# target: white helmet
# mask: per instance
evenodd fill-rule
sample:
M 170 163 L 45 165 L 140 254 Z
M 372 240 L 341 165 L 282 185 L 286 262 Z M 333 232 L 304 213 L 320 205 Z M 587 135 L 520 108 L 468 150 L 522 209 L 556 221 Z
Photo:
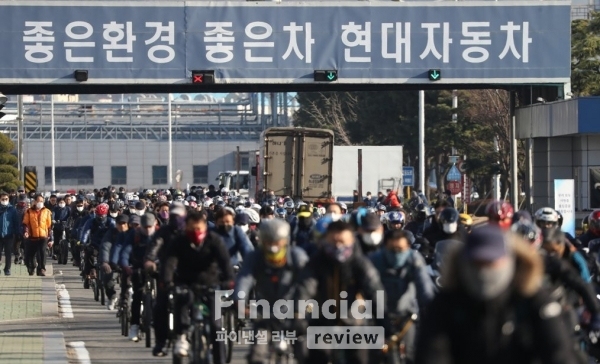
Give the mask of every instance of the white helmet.
M 229 189 L 225 187 L 224 186 L 221 190 L 222 195 L 223 194 L 227 194 L 229 191 Z
M 249 218 L 249 223 L 252 224 L 259 224 L 260 222 L 260 217 L 258 212 L 251 208 L 247 209 L 245 209 L 243 213 L 247 214 Z
M 245 210 L 244 206 L 239 206 L 235 208 L 236 215 L 237 214 L 244 212 Z
M 256 213 L 260 213 L 261 207 L 259 204 L 251 204 L 253 205 L 249 208 L 252 210 L 256 212 Z
M 551 222 L 555 222 L 558 223 L 559 217 L 558 213 L 553 209 L 549 207 L 545 207 L 536 211 L 534 217 L 536 222 L 539 221 Z
M 204 201 L 203 205 L 205 209 L 206 208 L 209 208 L 213 203 L 212 199 Z

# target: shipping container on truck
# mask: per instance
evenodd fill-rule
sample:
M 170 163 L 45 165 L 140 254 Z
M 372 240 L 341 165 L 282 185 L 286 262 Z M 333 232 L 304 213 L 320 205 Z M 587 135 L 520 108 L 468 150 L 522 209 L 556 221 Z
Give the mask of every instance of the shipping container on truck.
M 358 157 L 358 150 L 362 148 L 362 191 L 363 197 L 370 191 L 374 197 L 379 190 L 385 194 L 387 189 L 398 191 L 398 196 L 402 195 L 403 146 L 335 146 L 333 153 L 333 195 L 337 201 L 352 202 L 353 191 L 359 189 Z
M 262 133 L 260 143 L 260 160 L 258 182 L 263 193 L 273 190 L 276 196 L 290 196 L 295 199 L 300 199 L 304 201 L 327 201 L 331 198 L 332 172 L 332 160 L 334 140 L 334 135 L 332 131 L 323 129 L 299 128 L 288 127 L 290 128 L 269 128 Z

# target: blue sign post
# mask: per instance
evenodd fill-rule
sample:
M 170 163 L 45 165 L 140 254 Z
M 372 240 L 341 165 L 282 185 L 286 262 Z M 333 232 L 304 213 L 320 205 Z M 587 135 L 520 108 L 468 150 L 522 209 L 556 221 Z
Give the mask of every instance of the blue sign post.
M 403 167 L 403 174 L 402 179 L 404 188 L 405 187 L 414 187 L 414 167 Z
M 75 6 L 65 2 L 24 1 L 0 2 L 0 84 L 61 84 L 78 83 L 74 76 L 76 70 L 88 71 L 89 78 L 84 84 L 159 84 L 192 83 L 192 70 L 214 71 L 215 83 L 244 84 L 271 83 L 314 83 L 314 70 L 337 70 L 329 79 L 337 83 L 422 84 L 434 77 L 436 84 L 557 84 L 570 82 L 570 1 L 549 1 L 493 2 L 485 1 L 420 3 L 400 2 L 192 2 L 179 0 L 164 2 L 114 2 L 78 1 Z

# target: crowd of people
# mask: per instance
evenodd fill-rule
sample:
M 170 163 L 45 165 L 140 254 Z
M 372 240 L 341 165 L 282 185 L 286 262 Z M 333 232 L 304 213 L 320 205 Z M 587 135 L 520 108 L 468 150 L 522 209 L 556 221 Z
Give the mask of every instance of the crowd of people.
M 297 362 L 323 363 L 336 362 L 336 350 L 308 349 L 304 338 L 309 327 L 354 326 L 382 326 L 385 333 L 385 345 L 379 350 L 344 349 L 344 363 L 389 363 L 389 348 L 398 340 L 402 342 L 399 352 L 403 363 L 587 363 L 598 355 L 596 347 L 600 336 L 600 307 L 596 293 L 600 236 L 600 211 L 592 212 L 586 222 L 587 229 L 578 239 L 561 231 L 562 217 L 553 208 L 542 208 L 532 215 L 525 211 L 515 211 L 507 201 L 493 201 L 486 207 L 487 222 L 474 227 L 471 216 L 459 213 L 447 198 L 439 198 L 432 206 L 417 192 L 404 206 L 393 191 L 372 198 L 371 193 L 352 210 L 342 203 L 313 204 L 270 193 L 260 202 L 215 190 L 191 186 L 189 190 L 144 190 L 132 194 L 112 186 L 87 194 L 42 196 L 36 195 L 0 193 L 0 246 L 5 249 L 4 273 L 9 276 L 14 246 L 15 264 L 24 261 L 30 274 L 45 275 L 46 246 L 54 256 L 57 240 L 64 236 L 70 243 L 73 265 L 81 266 L 84 289 L 100 274 L 107 299 L 106 308 L 113 311 L 120 297 L 117 291 L 117 278 L 132 285 L 130 340 L 139 341 L 140 309 L 145 274 L 156 277 L 157 285 L 152 324 L 155 336 L 154 356 L 166 356 L 169 339 L 173 341 L 173 356 L 184 357 L 191 355 L 188 333 L 194 290 L 181 288 L 199 286 L 233 290 L 232 299 L 248 304 L 253 297 L 274 305 L 278 300 L 313 301 L 320 306 L 332 299 L 345 298 L 349 307 L 364 299 L 383 307 L 384 317 L 344 317 L 334 305 L 330 315 L 304 317 L 295 305 L 294 318 L 281 320 L 272 315 L 253 319 L 253 331 L 286 329 L 298 334 L 293 350 Z M 213 299 L 209 299 L 213 363 L 226 362 L 224 342 L 216 334 L 224 329 Z M 249 348 L 248 363 L 269 363 L 270 346 L 254 344 Z M 169 310 L 174 310 L 175 323 L 170 336 Z M 178 292 L 174 307 L 169 309 L 169 295 Z

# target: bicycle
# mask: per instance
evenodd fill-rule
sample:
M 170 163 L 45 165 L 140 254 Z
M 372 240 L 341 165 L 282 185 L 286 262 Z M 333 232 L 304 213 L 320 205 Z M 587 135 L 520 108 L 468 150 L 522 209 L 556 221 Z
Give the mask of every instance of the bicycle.
M 151 348 L 151 339 L 152 325 L 153 309 L 156 296 L 156 279 L 151 275 L 145 272 L 145 280 L 143 297 L 142 302 L 141 314 L 140 331 L 145 337 L 145 343 L 147 348 Z
M 411 328 L 416 322 L 418 318 L 418 314 L 413 314 L 408 317 L 404 316 L 402 317 L 394 317 L 394 315 L 390 315 L 390 320 L 394 328 L 400 328 L 400 330 L 389 338 L 382 349 L 386 359 L 386 364 L 402 364 L 406 362 L 406 347 L 403 339 Z
M 188 359 L 190 363 L 197 364 L 209 364 L 212 360 L 211 350 L 212 340 L 210 328 L 210 310 L 207 304 L 209 295 L 214 295 L 215 288 L 204 286 L 195 286 L 192 290 L 194 298 L 194 302 L 191 309 L 191 323 L 186 336 L 191 345 Z M 175 291 L 177 295 L 184 295 L 188 293 L 188 288 L 182 287 L 176 287 Z M 173 353 L 173 364 L 182 364 L 184 358 L 179 357 Z
M 224 340 L 226 356 L 226 363 L 230 363 L 232 359 L 234 343 L 235 345 L 235 341 L 230 338 L 229 334 L 232 332 L 238 332 L 239 327 L 244 325 L 239 322 L 236 322 L 236 314 L 235 305 L 233 305 L 225 311 L 222 324 L 225 327 L 221 328 L 227 333 L 225 340 Z M 240 265 L 233 265 L 234 276 L 238 276 L 237 275 L 240 269 Z M 224 297 L 225 300 L 229 299 L 229 297 Z
M 116 314 L 119 319 L 121 326 L 121 336 L 129 336 L 130 318 L 131 320 L 130 302 L 129 304 L 130 298 L 129 285 L 126 278 L 122 279 L 121 291 L 119 300 L 118 309 Z

